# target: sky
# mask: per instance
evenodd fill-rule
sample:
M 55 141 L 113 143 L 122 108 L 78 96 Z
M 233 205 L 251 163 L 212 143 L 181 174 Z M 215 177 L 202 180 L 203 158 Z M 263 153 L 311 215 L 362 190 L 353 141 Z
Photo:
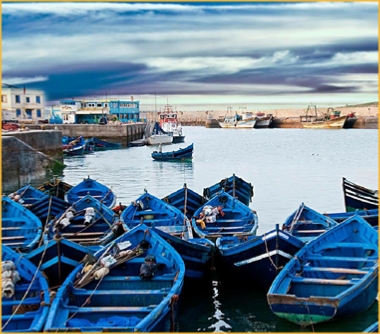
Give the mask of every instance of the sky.
M 306 105 L 312 103 L 323 106 L 366 103 L 378 100 L 378 2 L 301 2 L 297 3 L 223 2 L 206 3 L 196 2 L 78 2 L 35 3 L 2 3 L 2 82 L 19 87 L 44 90 L 48 105 L 66 98 L 85 99 L 133 98 L 149 109 L 169 103 L 195 110 L 213 105 L 221 107 L 245 105 L 254 107 L 262 104 L 281 105 Z

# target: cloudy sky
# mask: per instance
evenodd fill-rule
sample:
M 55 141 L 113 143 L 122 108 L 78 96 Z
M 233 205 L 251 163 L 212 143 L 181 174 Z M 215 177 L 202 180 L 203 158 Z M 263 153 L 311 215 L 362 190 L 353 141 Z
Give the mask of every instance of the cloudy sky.
M 378 2 L 260 3 L 256 2 L 228 3 L 224 2 L 208 3 L 162 3 L 134 2 L 37 3 L 2 3 L 2 68 L 3 82 L 15 86 L 45 90 L 48 102 L 66 98 L 115 97 L 121 98 L 133 96 L 144 105 L 160 103 L 203 105 L 210 104 L 307 104 L 311 102 L 321 105 L 363 103 L 378 100 Z

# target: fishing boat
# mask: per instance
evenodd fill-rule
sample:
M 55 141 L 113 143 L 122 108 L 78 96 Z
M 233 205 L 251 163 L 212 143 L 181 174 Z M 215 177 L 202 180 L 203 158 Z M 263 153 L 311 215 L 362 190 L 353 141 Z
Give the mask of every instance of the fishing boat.
M 379 223 L 378 216 L 378 209 L 373 209 L 371 210 L 359 210 L 347 212 L 324 213 L 324 215 L 330 218 L 339 223 L 340 223 L 353 216 L 354 215 L 358 215 L 360 216 L 368 222 L 371 226 L 376 227 L 377 227 Z
M 258 224 L 258 217 L 255 211 L 251 209 L 229 194 L 222 190 L 218 193 L 210 200 L 208 201 L 195 212 L 191 222 L 194 230 L 197 235 L 202 238 L 207 238 L 215 242 L 217 238 L 224 236 L 256 235 Z
M 185 141 L 185 137 L 182 132 L 182 128 L 181 124 L 178 119 L 178 114 L 177 112 L 173 110 L 172 106 L 168 104 L 166 104 L 163 111 L 158 112 L 158 114 L 160 118 L 160 122 L 159 124 L 162 129 L 173 136 L 173 143 L 180 143 Z
M 123 224 L 119 222 L 119 216 L 108 207 L 100 201 L 90 195 L 87 195 L 82 198 L 73 204 L 65 211 L 49 222 L 48 228 L 48 232 L 45 236 L 45 240 L 49 240 L 63 238 L 70 240 L 84 246 L 91 247 L 94 251 L 105 245 L 126 231 L 127 229 Z
M 268 128 L 272 126 L 273 119 L 273 115 L 271 114 L 266 114 L 262 112 L 258 112 L 255 116 L 256 116 L 256 121 L 255 128 L 257 129 L 264 128 Z
M 356 117 L 355 112 L 352 112 L 347 115 L 348 116 L 346 121 L 344 125 L 344 128 L 353 128 L 355 124 L 355 123 L 357 120 L 357 115 Z
M 101 151 L 106 150 L 119 149 L 121 148 L 121 144 L 120 142 L 116 142 L 116 143 L 100 139 L 96 137 L 92 137 L 92 138 L 87 139 L 87 142 L 91 144 L 94 148 L 95 151 Z
M 306 243 L 309 242 L 325 232 L 338 224 L 337 222 L 330 218 L 318 212 L 307 206 L 302 202 L 298 209 L 291 214 L 285 221 L 283 224 L 282 229 Z
M 1 243 L 13 249 L 26 253 L 30 251 L 36 247 L 42 235 L 42 222 L 32 212 L 20 204 L 12 200 L 8 196 L 3 196 L 2 201 L 2 227 L 1 225 L 2 234 Z
M 64 238 L 59 238 L 50 240 L 36 249 L 25 255 L 25 256 L 30 262 L 39 267 L 40 270 L 48 280 L 49 287 L 50 291 L 57 291 L 58 289 L 73 270 L 88 257 L 94 254 L 95 252 L 89 248 L 80 245 Z
M 140 196 L 133 202 L 121 213 L 120 220 L 130 228 L 137 226 L 142 223 L 155 229 L 158 234 L 164 239 L 170 243 L 173 248 L 177 251 L 185 262 L 186 270 L 186 277 L 193 279 L 202 279 L 210 273 L 212 257 L 213 255 L 214 245 L 210 240 L 194 238 L 193 233 L 189 219 L 177 208 L 154 196 L 145 191 L 143 195 Z
M 379 333 L 378 321 L 377 321 L 371 325 L 362 332 L 374 332 Z
M 64 200 L 65 198 L 65 194 L 73 187 L 72 185 L 57 178 L 53 178 L 52 180 L 49 180 L 38 186 L 37 189 L 49 195 L 51 195 L 59 198 Z
M 302 326 L 308 326 L 336 319 L 345 319 L 366 310 L 375 302 L 378 291 L 378 233 L 361 217 L 355 215 L 344 222 L 329 230 L 303 247 L 286 265 L 276 278 L 268 291 L 267 298 L 270 307 L 273 313 L 282 318 Z
M 86 146 L 86 142 L 82 136 L 74 137 L 63 136 L 62 139 L 62 144 L 63 154 L 66 155 L 83 155 L 85 151 Z
M 48 332 L 84 332 L 88 331 L 97 332 L 163 332 L 174 331 L 175 317 L 178 299 L 184 283 L 185 265 L 177 252 L 155 232 L 142 224 L 129 231 L 106 247 L 95 254 L 95 260 L 79 265 L 68 277 L 58 292 L 51 306 L 44 330 Z
M 250 114 L 246 114 L 240 115 L 237 113 L 234 115 L 228 115 L 228 114 L 224 117 L 223 121 L 219 122 L 220 127 L 223 128 L 254 128 L 256 124 L 257 121 L 255 117 L 250 117 Z
M 371 189 L 361 186 L 350 181 L 343 177 L 342 182 L 344 198 L 345 206 L 347 212 L 359 210 L 365 210 L 378 209 L 379 204 L 378 199 L 378 190 Z
M 178 150 L 172 151 L 162 152 L 162 149 L 160 145 L 160 151 L 154 151 L 151 153 L 151 157 L 155 160 L 160 161 L 190 161 L 193 157 L 194 146 L 192 144 L 184 148 L 179 148 Z
M 183 213 L 190 219 L 194 215 L 195 211 L 205 203 L 204 197 L 187 187 L 186 182 L 183 187 L 168 195 L 161 199 L 165 201 L 165 202 L 177 208 Z
M 74 203 L 88 194 L 100 201 L 109 207 L 113 207 L 116 202 L 116 196 L 112 190 L 112 189 L 105 185 L 93 179 L 92 180 L 89 176 L 84 179 L 76 185 L 71 188 L 65 195 L 65 200 L 71 204 Z
M 248 206 L 251 201 L 254 194 L 254 190 L 252 184 L 233 174 L 231 177 L 225 178 L 211 186 L 203 189 L 203 197 L 207 200 L 209 200 L 219 192 L 223 190 L 232 196 L 237 198 L 244 204 Z
M 240 281 L 243 282 L 257 282 L 264 288 L 268 289 L 275 278 L 289 260 L 303 247 L 304 243 L 299 239 L 280 229 L 277 223 L 275 229 L 268 232 L 260 236 L 246 236 L 242 237 L 234 236 L 227 236 L 216 239 L 216 245 L 219 256 L 219 261 L 217 261 L 217 269 L 224 281 L 231 281 L 235 284 Z
M 40 190 L 35 188 L 29 184 L 28 184 L 7 196 L 9 197 L 9 198 L 21 204 L 26 207 L 28 207 L 40 200 L 49 196 Z
M 171 144 L 173 141 L 173 136 L 170 134 L 164 131 L 160 126 L 158 122 L 155 122 L 152 129 L 148 131 L 146 135 L 145 136 L 145 143 L 148 145 Z M 148 126 L 150 129 L 149 125 Z
M 325 129 L 342 129 L 344 126 L 348 117 L 347 115 L 336 117 L 331 117 L 331 115 L 318 112 L 316 105 L 309 105 L 306 111 L 305 115 L 300 115 L 300 122 L 304 128 Z
M 14 251 L 2 243 L 2 326 L 2 332 L 41 332 L 45 323 L 48 312 L 50 302 L 50 298 L 47 281 L 38 268 L 22 255 Z

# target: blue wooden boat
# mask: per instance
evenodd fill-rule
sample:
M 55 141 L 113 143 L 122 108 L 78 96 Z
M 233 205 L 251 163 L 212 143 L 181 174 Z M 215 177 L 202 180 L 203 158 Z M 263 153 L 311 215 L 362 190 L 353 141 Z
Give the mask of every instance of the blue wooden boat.
M 21 252 L 28 252 L 36 247 L 42 235 L 42 224 L 38 217 L 36 216 L 29 210 L 18 203 L 3 195 L 2 202 L 2 238 L 1 240 L 2 244 Z
M 221 181 L 203 190 L 203 195 L 206 200 L 209 200 L 222 190 L 223 190 L 232 196 L 237 198 L 244 204 L 248 206 L 251 201 L 253 196 L 254 196 L 254 192 L 252 184 L 247 182 L 234 174 L 232 176 L 221 180 Z
M 190 219 L 194 214 L 197 209 L 203 205 L 206 201 L 204 197 L 192 190 L 187 187 L 186 182 L 183 187 L 176 191 L 164 197 L 163 200 L 167 203 L 177 208 L 182 212 Z
M 94 254 L 94 251 L 69 240 L 62 238 L 50 240 L 42 246 L 25 255 L 28 260 L 35 265 L 39 266 L 39 270 L 43 272 L 45 277 L 47 277 L 50 290 L 53 291 L 57 290 L 68 276 L 86 257 Z
M 179 150 L 165 152 L 155 151 L 151 152 L 151 156 L 154 160 L 163 161 L 187 161 L 192 160 L 193 156 L 194 145 L 192 144 L 188 146 L 187 147 L 178 149 Z
M 276 223 L 276 228 L 260 236 L 249 236 L 241 237 L 233 236 L 221 237 L 216 240 L 216 246 L 218 250 L 219 258 L 217 262 L 217 269 L 224 281 L 231 281 L 235 284 L 240 281 L 243 282 L 257 282 L 264 288 L 268 289 L 275 278 L 285 265 L 304 245 L 302 241 L 286 232 L 279 229 L 279 225 Z
M 63 136 L 62 139 L 62 144 L 63 154 L 66 155 L 83 155 L 85 151 L 86 146 L 86 142 L 82 136 L 75 137 L 71 137 Z
M 195 212 L 191 221 L 194 230 L 197 235 L 202 238 L 207 238 L 215 242 L 217 238 L 224 236 L 256 235 L 258 224 L 258 217 L 255 211 L 251 210 L 250 208 L 234 197 L 223 191 L 219 191 L 212 199 L 208 201 Z
M 347 212 L 359 210 L 365 210 L 378 209 L 379 204 L 378 199 L 378 190 L 371 189 L 361 186 L 350 181 L 343 177 L 343 182 L 342 182 L 344 197 L 345 206 Z
M 27 184 L 27 185 L 8 195 L 8 197 L 26 207 L 28 207 L 41 199 L 49 197 L 45 193 L 40 190 L 35 188 L 29 184 Z
M 65 196 L 65 200 L 70 203 L 74 203 L 87 195 L 90 195 L 103 203 L 109 207 L 113 207 L 116 202 L 116 196 L 112 190 L 112 189 L 101 183 L 93 179 L 88 176 L 88 178 L 84 178 L 81 182 L 74 186 L 67 192 Z
M 377 321 L 363 331 L 364 332 L 374 332 L 379 333 L 378 321 Z
M 72 272 L 58 291 L 50 309 L 44 330 L 50 332 L 64 332 L 68 331 L 81 332 L 89 331 L 96 332 L 137 332 L 168 331 L 173 330 L 175 320 L 174 316 L 177 306 L 177 302 L 184 283 L 185 266 L 179 254 L 166 242 L 153 231 L 144 225 L 139 225 L 122 236 L 100 251 L 95 254 L 96 260 L 79 266 Z
M 306 243 L 314 239 L 318 236 L 325 232 L 329 229 L 337 225 L 337 222 L 330 218 L 314 210 L 307 206 L 302 202 L 298 209 L 294 212 L 287 218 L 283 224 L 282 229 L 287 231 L 294 236 L 297 237 Z
M 36 188 L 39 190 L 49 195 L 57 197 L 63 200 L 65 199 L 65 194 L 73 187 L 72 185 L 57 178 L 53 179 L 45 182 Z
M 336 319 L 343 319 L 367 310 L 375 301 L 378 291 L 378 233 L 363 219 L 359 216 L 353 216 L 344 222 L 329 230 L 303 247 L 278 275 L 271 286 L 267 295 L 267 299 L 271 309 L 274 314 L 289 321 L 303 326 L 307 326 Z
M 371 226 L 376 227 L 377 227 L 379 223 L 378 216 L 378 209 L 374 209 L 370 210 L 360 210 L 345 212 L 324 213 L 325 216 L 329 217 L 339 223 L 340 223 L 354 215 L 358 215 L 360 216 L 368 222 Z
M 2 332 L 41 332 L 43 328 L 48 312 L 50 301 L 48 286 L 47 282 L 45 278 L 35 265 L 18 253 L 3 244 L 2 247 Z
M 93 145 L 95 151 L 101 151 L 106 150 L 119 149 L 121 148 L 121 144 L 120 142 L 116 142 L 116 143 L 104 140 L 102 140 L 96 137 L 93 137 L 86 140 L 92 145 Z
M 141 223 L 154 228 L 157 234 L 170 243 L 173 248 L 177 251 L 185 262 L 186 270 L 186 277 L 193 279 L 203 279 L 209 275 L 212 265 L 211 263 L 213 258 L 214 245 L 211 241 L 206 239 L 194 238 L 190 222 L 186 216 L 177 208 L 154 196 L 145 191 L 143 195 L 138 198 L 121 213 L 120 220 L 130 228 L 133 228 Z
M 105 245 L 123 233 L 127 230 L 126 226 L 120 223 L 117 215 L 111 209 L 95 198 L 89 195 L 86 195 L 72 205 L 53 220 L 49 222 L 48 232 L 44 240 L 50 240 L 60 238 L 64 238 L 72 241 L 84 246 L 91 247 L 96 250 Z

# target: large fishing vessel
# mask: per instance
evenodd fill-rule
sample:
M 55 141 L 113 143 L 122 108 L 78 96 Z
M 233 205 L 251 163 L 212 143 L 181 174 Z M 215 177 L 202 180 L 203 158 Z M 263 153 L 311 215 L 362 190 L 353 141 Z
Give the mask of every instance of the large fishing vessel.
M 158 113 L 160 117 L 160 127 L 166 132 L 170 134 L 171 133 L 173 137 L 173 143 L 178 143 L 183 142 L 185 141 L 185 137 L 182 132 L 182 128 L 181 124 L 178 120 L 178 114 L 177 112 L 173 110 L 172 106 L 168 104 L 166 104 L 164 108 L 164 111 Z

